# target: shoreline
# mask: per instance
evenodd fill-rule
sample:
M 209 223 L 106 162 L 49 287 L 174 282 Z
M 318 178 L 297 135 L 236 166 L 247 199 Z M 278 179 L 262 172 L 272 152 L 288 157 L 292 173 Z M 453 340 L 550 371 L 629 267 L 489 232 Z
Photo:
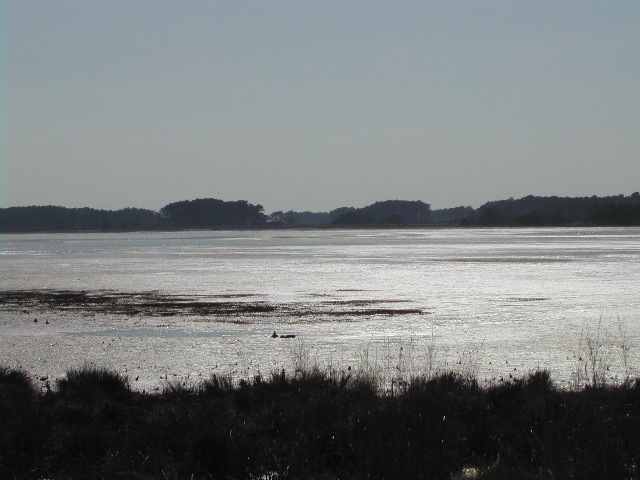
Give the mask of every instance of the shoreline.
M 616 229 L 621 228 L 638 229 L 640 226 L 635 225 L 606 225 L 582 223 L 571 223 L 559 225 L 472 225 L 450 224 L 413 224 L 391 225 L 312 225 L 290 226 L 261 226 L 231 227 L 227 226 L 200 228 L 172 228 L 168 227 L 158 228 L 136 229 L 93 230 L 81 229 L 44 229 L 22 230 L 0 230 L 0 235 L 5 234 L 17 235 L 22 234 L 26 235 L 33 234 L 70 234 L 74 233 L 85 234 L 109 234 L 132 233 L 164 233 L 187 232 L 213 232 L 236 231 L 274 231 L 337 230 L 444 230 L 450 229 L 455 230 L 506 229 L 520 230 L 543 229 L 603 228 Z

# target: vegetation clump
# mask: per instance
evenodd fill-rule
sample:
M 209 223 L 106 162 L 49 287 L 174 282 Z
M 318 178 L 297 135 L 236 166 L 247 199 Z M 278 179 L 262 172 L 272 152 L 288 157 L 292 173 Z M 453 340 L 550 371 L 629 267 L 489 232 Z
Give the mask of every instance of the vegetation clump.
M 394 391 L 380 392 L 375 380 L 346 371 L 306 369 L 290 375 L 283 371 L 234 382 L 230 377 L 213 376 L 199 384 L 169 383 L 163 393 L 144 393 L 131 390 L 127 378 L 112 370 L 88 366 L 70 371 L 55 383 L 53 390 L 38 392 L 24 371 L 0 368 L 0 468 L 3 478 L 64 479 L 96 478 L 249 479 L 319 478 L 330 479 L 573 478 L 638 478 L 640 461 L 640 387 L 637 381 L 577 390 L 556 389 L 547 371 L 538 371 L 520 379 L 481 387 L 473 377 L 452 372 L 413 378 Z

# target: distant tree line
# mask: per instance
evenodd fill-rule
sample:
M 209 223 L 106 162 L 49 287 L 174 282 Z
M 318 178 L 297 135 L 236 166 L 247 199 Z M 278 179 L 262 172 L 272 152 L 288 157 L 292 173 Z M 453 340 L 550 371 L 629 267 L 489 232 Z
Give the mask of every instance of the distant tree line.
M 602 197 L 552 197 L 528 196 L 517 200 L 511 199 L 488 202 L 476 209 L 468 206 L 431 210 L 429 204 L 418 201 L 405 201 L 393 200 L 378 202 L 363 208 L 343 207 L 327 212 L 275 212 L 267 217 L 268 224 L 282 226 L 342 225 L 346 226 L 367 225 L 436 224 L 470 226 L 552 226 L 585 224 L 594 225 L 629 226 L 640 225 L 640 194 L 636 192 L 629 196 L 622 195 Z
M 72 231 L 91 230 L 110 231 L 147 229 L 159 221 L 158 213 L 150 210 L 131 208 L 113 211 L 88 208 L 68 208 L 57 206 L 32 206 L 28 207 L 13 207 L 0 209 L 0 231 L 7 232 L 50 231 Z
M 620 203 L 606 202 L 592 205 L 589 210 L 587 219 L 591 223 L 600 225 L 631 226 L 640 226 L 640 203 Z
M 546 197 L 528 196 L 517 200 L 511 199 L 488 202 L 458 221 L 464 225 L 495 226 L 553 226 L 577 224 L 608 225 L 616 225 L 623 226 L 640 225 L 640 194 L 636 192 L 629 196 L 622 195 L 603 197 Z
M 168 204 L 158 212 L 134 208 L 112 211 L 83 208 L 69 208 L 54 206 L 39 206 L 0 208 L 0 232 L 61 231 L 95 230 L 100 231 L 137 230 L 165 228 L 172 229 L 207 228 L 266 228 L 310 226 L 368 226 L 421 225 L 430 224 L 472 226 L 549 226 L 572 225 L 640 226 L 640 194 L 636 192 L 628 196 L 621 195 L 604 197 L 543 197 L 533 196 L 488 202 L 476 209 L 468 206 L 431 210 L 430 205 L 421 201 L 390 200 L 377 202 L 362 208 L 341 207 L 328 212 L 313 212 L 277 211 L 265 216 L 262 206 L 252 204 L 244 200 L 227 201 L 211 198 L 181 201 Z
M 343 226 L 364 225 L 375 225 L 425 224 L 431 222 L 431 212 L 430 205 L 421 201 L 388 200 L 375 203 L 362 208 L 346 207 L 337 208 L 327 213 L 301 212 L 288 211 L 288 212 L 277 211 L 268 216 L 268 222 L 273 225 L 288 226 L 323 225 L 339 225 Z
M 457 207 L 433 210 L 431 214 L 431 218 L 433 223 L 439 224 L 444 223 L 458 223 L 462 220 L 473 215 L 475 210 L 469 206 L 461 206 Z

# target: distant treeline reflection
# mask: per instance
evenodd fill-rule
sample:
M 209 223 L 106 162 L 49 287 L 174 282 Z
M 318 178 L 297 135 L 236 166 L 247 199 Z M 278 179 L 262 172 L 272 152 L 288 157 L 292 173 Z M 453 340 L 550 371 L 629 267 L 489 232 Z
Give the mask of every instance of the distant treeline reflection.
M 168 204 L 158 211 L 135 208 L 129 208 L 113 211 L 88 208 L 68 208 L 57 206 L 10 207 L 0 209 L 0 232 L 70 231 L 117 231 L 163 229 L 220 228 L 258 228 L 340 226 L 458 225 L 463 226 L 568 226 L 573 225 L 640 226 L 640 194 L 636 192 L 628 196 L 622 195 L 602 197 L 545 197 L 533 196 L 488 202 L 476 209 L 469 206 L 432 210 L 429 204 L 422 201 L 390 200 L 377 202 L 362 208 L 343 207 L 327 212 L 311 212 L 281 211 L 265 214 L 262 205 L 254 205 L 245 200 L 227 201 L 212 198 L 180 201 Z

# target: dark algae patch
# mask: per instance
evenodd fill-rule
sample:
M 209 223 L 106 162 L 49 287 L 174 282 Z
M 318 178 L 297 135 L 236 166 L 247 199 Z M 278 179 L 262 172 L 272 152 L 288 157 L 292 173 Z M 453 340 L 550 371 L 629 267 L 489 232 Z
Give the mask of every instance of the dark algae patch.
M 382 307 L 381 304 L 393 304 L 401 302 L 397 300 L 351 300 L 279 305 L 259 300 L 240 300 L 258 296 L 254 294 L 195 295 L 174 295 L 158 292 L 124 292 L 108 290 L 79 291 L 63 290 L 14 290 L 0 292 L 0 308 L 18 310 L 28 314 L 32 310 L 51 310 L 152 317 L 193 316 L 205 317 L 214 321 L 236 316 L 276 316 L 289 319 L 305 317 L 356 317 L 360 316 L 421 314 L 426 313 L 419 309 Z
M 452 372 L 430 377 L 417 377 L 392 392 L 380 390 L 374 379 L 347 371 L 303 370 L 291 375 L 281 371 L 236 382 L 225 376 L 213 376 L 200 383 L 168 383 L 163 392 L 148 393 L 132 390 L 128 378 L 116 371 L 91 366 L 72 370 L 40 392 L 24 371 L 0 367 L 0 478 L 69 480 L 93 478 L 180 479 L 473 479 L 636 479 L 640 473 L 640 387 L 637 380 L 614 386 L 569 391 L 556 388 L 545 370 L 507 383 L 480 387 L 474 378 Z
M 266 313 L 274 311 L 276 307 L 265 302 L 215 301 L 209 299 L 221 297 L 183 296 L 152 292 L 77 291 L 41 290 L 0 291 L 0 305 L 4 307 L 12 307 L 61 310 L 124 315 L 162 316 L 195 315 L 203 316 L 212 315 L 224 315 Z

